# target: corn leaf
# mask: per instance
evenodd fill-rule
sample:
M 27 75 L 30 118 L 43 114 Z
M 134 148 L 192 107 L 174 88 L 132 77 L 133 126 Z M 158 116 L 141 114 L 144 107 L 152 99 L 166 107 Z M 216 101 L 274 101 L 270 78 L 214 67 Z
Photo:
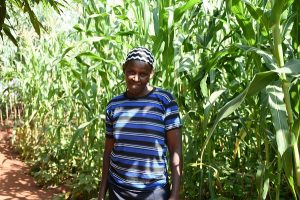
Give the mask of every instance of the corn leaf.
M 281 73 L 293 75 L 299 75 L 300 73 L 300 60 L 299 60 L 293 59 L 295 60 L 292 60 L 288 62 L 284 65 L 284 67 L 276 69 L 277 70 L 273 70 L 276 71 L 277 73 Z
M 276 72 L 272 71 L 267 71 L 269 72 L 262 72 L 255 75 L 255 76 L 247 88 L 241 93 L 226 104 L 221 108 L 214 121 L 214 123 L 212 127 L 209 131 L 208 135 L 204 143 L 203 147 L 201 151 L 201 152 L 200 160 L 202 164 L 203 154 L 205 149 L 217 125 L 220 121 L 228 116 L 238 108 L 239 108 L 242 103 L 245 99 L 245 98 L 253 95 L 257 93 L 263 89 L 268 85 L 278 78 L 278 74 Z
M 274 127 L 276 131 L 276 139 L 279 153 L 280 153 L 281 157 L 287 149 L 288 149 L 291 144 L 291 136 L 289 132 L 289 129 L 287 121 L 287 115 L 285 105 L 283 99 L 283 92 L 281 87 L 275 85 L 271 85 L 266 88 L 269 98 L 269 104 L 272 116 L 273 122 Z
M 203 125 L 204 127 L 202 128 L 206 129 L 208 120 L 209 120 L 210 116 L 210 112 L 213 105 L 216 101 L 225 91 L 226 90 L 217 90 L 219 91 L 214 91 L 210 96 L 207 102 L 204 106 L 204 120 Z
M 18 43 L 16 39 L 12 34 L 9 28 L 6 27 L 4 23 L 3 32 L 4 30 L 4 32 L 7 36 L 13 43 L 14 45 L 18 47 Z
M 174 23 L 178 22 L 179 20 L 186 11 L 190 9 L 195 5 L 200 3 L 202 1 L 200 0 L 190 0 L 180 7 L 175 9 L 174 14 Z
M 31 22 L 37 34 L 40 36 L 41 32 L 40 34 L 40 23 L 37 18 L 35 14 L 32 10 L 28 2 L 26 1 L 28 0 L 25 0 L 24 3 L 24 5 L 29 15 L 30 19 Z
M 6 7 L 5 0 L 1 0 L 0 3 L 0 34 L 2 29 L 6 15 Z

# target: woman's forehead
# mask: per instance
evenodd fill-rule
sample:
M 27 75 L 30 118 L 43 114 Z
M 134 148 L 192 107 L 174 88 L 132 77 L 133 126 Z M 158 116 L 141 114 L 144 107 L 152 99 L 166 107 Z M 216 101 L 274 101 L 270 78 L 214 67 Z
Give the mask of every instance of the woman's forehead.
M 127 69 L 131 68 L 129 69 L 141 69 L 150 70 L 150 71 L 152 70 L 152 66 L 149 64 L 145 62 L 138 60 L 129 60 L 131 61 L 127 61 L 125 64 L 125 68 Z

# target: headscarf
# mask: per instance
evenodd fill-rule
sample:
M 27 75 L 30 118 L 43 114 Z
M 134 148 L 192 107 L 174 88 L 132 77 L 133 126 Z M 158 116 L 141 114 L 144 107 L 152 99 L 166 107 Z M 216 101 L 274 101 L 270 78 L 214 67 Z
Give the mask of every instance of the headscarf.
M 152 54 L 147 48 L 143 47 L 138 47 L 136 48 L 135 48 L 128 53 L 126 58 L 125 63 L 128 61 L 133 60 L 137 60 L 145 62 L 149 64 L 153 67 L 154 59 Z

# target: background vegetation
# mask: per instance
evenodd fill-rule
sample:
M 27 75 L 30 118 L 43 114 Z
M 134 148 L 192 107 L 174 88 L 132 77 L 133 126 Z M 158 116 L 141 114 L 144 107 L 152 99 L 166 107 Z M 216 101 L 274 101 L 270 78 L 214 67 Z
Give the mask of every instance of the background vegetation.
M 300 80 L 300 3 L 296 0 L 210 0 L 121 1 L 37 1 L 19 0 L 15 1 L 1 1 L 0 28 L 2 39 L 0 46 L 0 123 L 8 119 L 15 120 L 13 143 L 32 167 L 32 174 L 40 185 L 64 184 L 70 187 L 70 192 L 61 196 L 62 198 L 83 199 L 90 199 L 97 196 L 97 190 L 101 172 L 104 134 L 104 112 L 107 102 L 114 96 L 125 90 L 121 66 L 127 52 L 135 46 L 145 46 L 152 50 L 155 56 L 156 75 L 153 80 L 154 85 L 165 88 L 173 92 L 179 104 L 184 126 L 183 130 L 184 154 L 184 174 L 182 188 L 182 199 L 300 199 L 300 175 L 299 144 L 300 118 L 299 114 Z M 22 14 L 15 15 L 22 9 Z

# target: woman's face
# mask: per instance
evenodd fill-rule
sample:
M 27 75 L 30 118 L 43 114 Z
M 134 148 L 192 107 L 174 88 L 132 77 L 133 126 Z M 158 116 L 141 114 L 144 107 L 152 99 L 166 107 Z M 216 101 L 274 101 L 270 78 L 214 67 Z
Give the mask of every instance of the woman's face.
M 147 89 L 147 85 L 153 73 L 153 70 L 152 66 L 144 62 L 135 60 L 129 60 L 124 66 L 125 79 L 127 87 L 127 92 L 130 96 L 135 97 L 140 97 L 146 95 L 148 91 Z

